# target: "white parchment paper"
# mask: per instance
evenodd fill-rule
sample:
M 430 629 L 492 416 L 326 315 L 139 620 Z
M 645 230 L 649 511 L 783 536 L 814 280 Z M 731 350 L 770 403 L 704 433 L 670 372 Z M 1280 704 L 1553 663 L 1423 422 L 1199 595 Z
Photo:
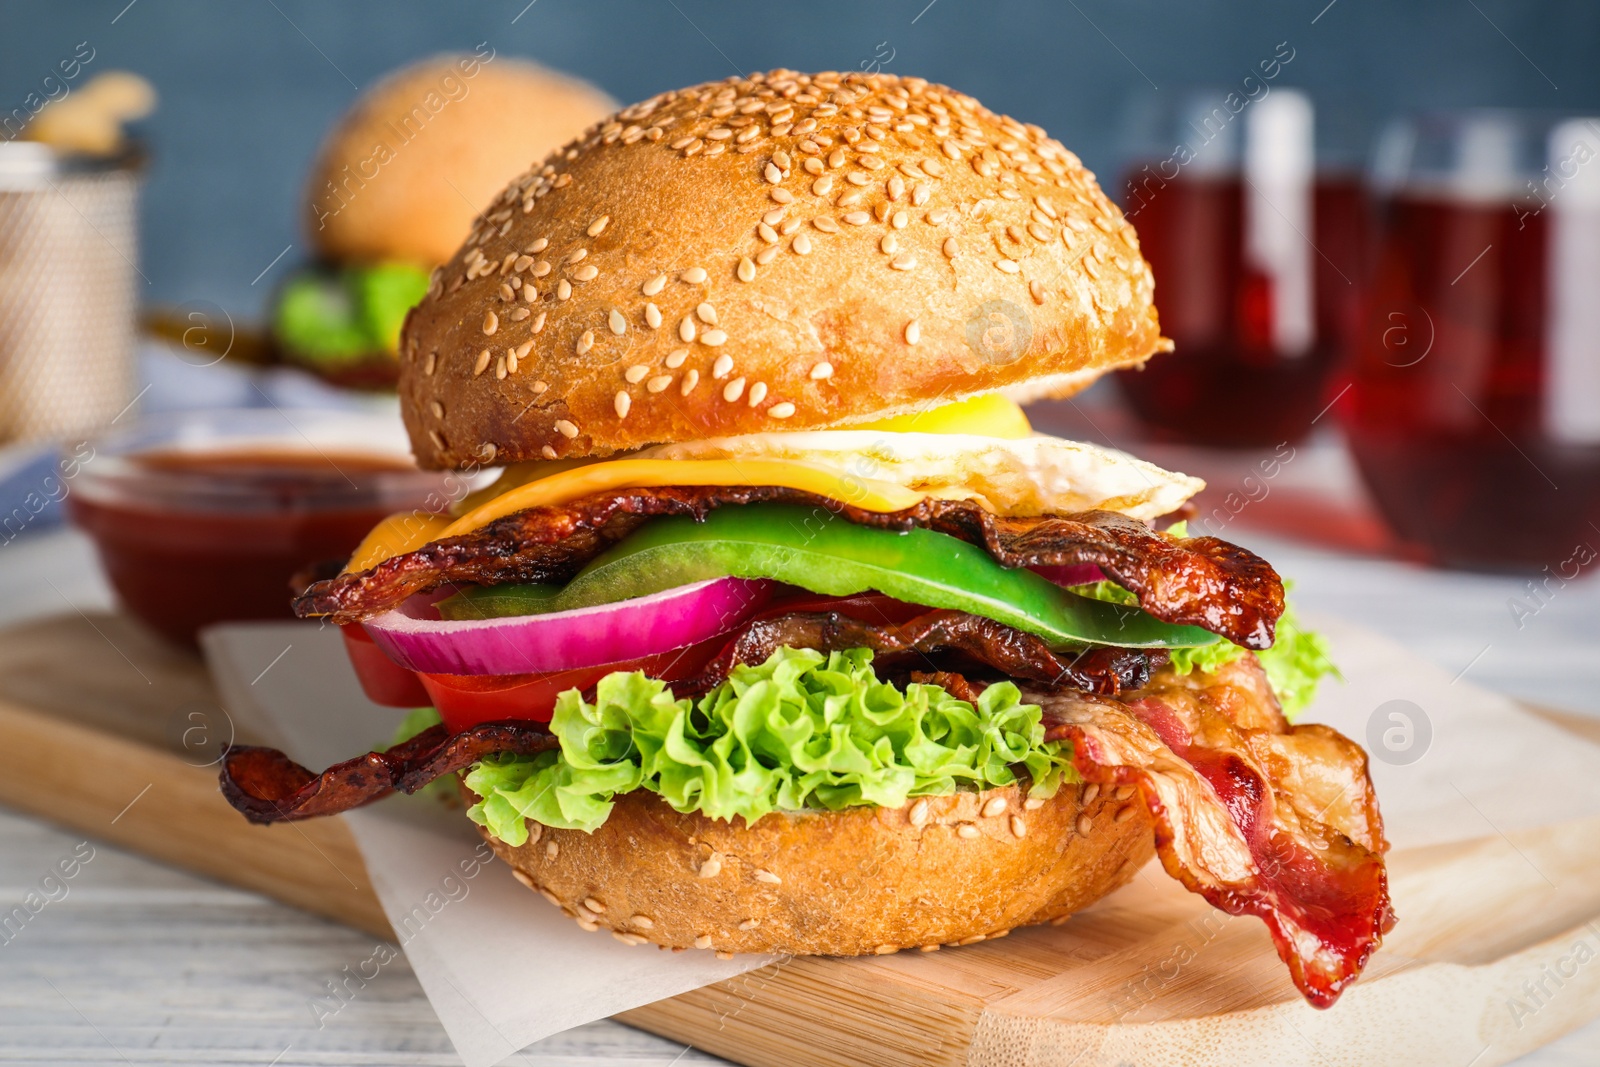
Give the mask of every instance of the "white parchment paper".
M 466 818 L 423 797 L 395 797 L 346 816 L 382 904 L 427 995 L 467 1067 L 489 1067 L 546 1035 L 764 966 L 768 957 L 743 957 L 721 962 L 706 952 L 671 953 L 624 945 L 601 933 L 586 933 L 492 862 Z M 1367 747 L 1389 838 L 1396 849 L 1483 837 L 1600 812 L 1600 749 L 1526 713 L 1509 700 L 1459 681 L 1379 636 L 1335 619 L 1313 618 L 1309 622 L 1329 637 L 1346 682 L 1326 684 L 1305 719 L 1326 722 Z M 203 639 L 224 703 L 242 730 L 281 746 L 296 760 L 316 770 L 385 744 L 404 714 L 366 701 L 345 658 L 338 631 L 306 622 L 216 626 Z

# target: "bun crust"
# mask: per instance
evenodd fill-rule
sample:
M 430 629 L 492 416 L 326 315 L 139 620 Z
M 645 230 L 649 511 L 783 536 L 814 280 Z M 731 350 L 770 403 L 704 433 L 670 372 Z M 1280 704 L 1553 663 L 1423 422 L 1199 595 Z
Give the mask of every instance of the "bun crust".
M 837 427 L 1001 389 L 1021 398 L 1074 393 L 1106 370 L 1138 363 L 1164 347 L 1152 301 L 1153 283 L 1133 230 L 1073 154 L 1038 129 L 989 111 L 960 93 L 910 77 L 774 72 L 667 93 L 625 109 L 511 184 L 488 209 L 407 322 L 402 342 L 401 405 L 419 463 L 430 469 L 558 457 L 603 456 L 656 443 L 775 430 Z
M 484 835 L 521 883 L 539 892 L 587 928 L 608 928 L 625 940 L 727 952 L 860 955 L 999 937 L 1016 926 L 1063 918 L 1129 881 L 1153 853 L 1153 826 L 1143 803 L 1096 790 L 1083 805 L 1084 786 L 1063 785 L 1055 797 L 1030 810 L 1018 786 L 919 799 L 900 809 L 857 808 L 836 812 L 774 813 L 751 825 L 677 813 L 656 795 L 641 791 L 619 797 L 610 818 L 592 834 L 530 825 L 530 839 L 516 848 Z M 1076 830 L 1083 816 L 1089 819 L 1087 835 Z
M 463 55 L 434 56 L 391 74 L 370 91 L 328 133 L 309 176 L 306 192 L 306 230 L 320 255 L 335 261 L 405 260 L 432 266 L 449 260 L 471 229 L 477 212 L 516 175 L 616 107 L 604 93 L 582 81 L 521 60 Z

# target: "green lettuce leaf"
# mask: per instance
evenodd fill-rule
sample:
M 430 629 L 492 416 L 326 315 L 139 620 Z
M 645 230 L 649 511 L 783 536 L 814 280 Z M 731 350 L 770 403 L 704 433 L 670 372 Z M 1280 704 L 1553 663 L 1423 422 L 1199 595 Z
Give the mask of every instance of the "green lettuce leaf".
M 607 819 L 615 796 L 639 789 L 655 792 L 679 812 L 699 811 L 712 818 L 756 820 L 772 811 L 869 805 L 897 807 L 911 797 L 1010 785 L 1024 772 L 1032 795 L 1051 796 L 1063 781 L 1075 781 L 1069 744 L 1045 742 L 1040 707 L 1022 703 L 1017 687 L 1007 682 L 988 687 L 973 706 L 935 685 L 911 683 L 902 689 L 875 677 L 868 649 L 829 653 L 781 648 L 760 666 L 737 666 L 727 681 L 698 700 L 676 699 L 664 684 L 638 672 L 609 674 L 598 683 L 593 704 L 574 690 L 560 694 L 551 724 L 561 748 L 534 756 L 491 756 L 468 771 L 465 784 L 483 799 L 467 813 L 498 838 L 514 846 L 526 841 L 528 817 L 546 825 L 592 831 Z

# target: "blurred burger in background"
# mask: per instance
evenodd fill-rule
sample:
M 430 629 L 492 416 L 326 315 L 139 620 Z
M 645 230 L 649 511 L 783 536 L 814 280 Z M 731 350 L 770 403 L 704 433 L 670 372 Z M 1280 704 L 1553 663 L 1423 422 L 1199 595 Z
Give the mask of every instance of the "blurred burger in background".
M 486 44 L 473 52 L 433 56 L 393 73 L 369 91 L 327 134 L 309 175 L 305 196 L 305 230 L 316 259 L 292 275 L 276 292 L 268 317 L 277 357 L 344 386 L 391 389 L 397 377 L 396 345 L 404 315 L 426 292 L 431 271 L 451 257 L 470 230 L 475 213 L 514 176 L 615 109 L 615 102 L 585 82 L 522 60 L 500 57 Z

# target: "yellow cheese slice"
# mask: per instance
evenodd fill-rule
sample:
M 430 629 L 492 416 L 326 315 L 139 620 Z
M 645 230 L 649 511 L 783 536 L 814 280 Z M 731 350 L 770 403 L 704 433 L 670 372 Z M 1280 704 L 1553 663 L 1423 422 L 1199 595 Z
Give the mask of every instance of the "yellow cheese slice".
M 871 511 L 890 512 L 912 507 L 925 498 L 925 494 L 892 483 L 858 477 L 834 469 L 801 462 L 769 460 L 617 460 L 574 468 L 513 488 L 457 518 L 404 513 L 386 518 L 370 533 L 352 557 L 346 571 L 363 571 L 393 556 L 413 551 L 433 541 L 468 533 L 495 520 L 528 509 L 562 504 L 591 494 L 621 489 L 672 486 L 773 486 L 795 489 Z

